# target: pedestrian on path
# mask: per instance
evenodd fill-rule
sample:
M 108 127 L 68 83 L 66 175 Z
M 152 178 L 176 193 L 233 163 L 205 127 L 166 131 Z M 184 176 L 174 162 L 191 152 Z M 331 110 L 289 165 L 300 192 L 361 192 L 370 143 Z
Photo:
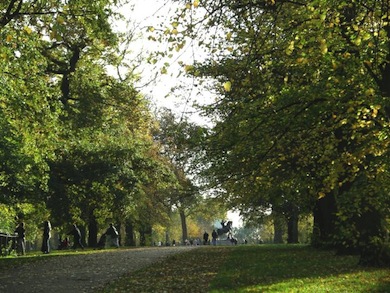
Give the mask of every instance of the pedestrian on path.
M 44 254 L 48 254 L 50 251 L 50 247 L 51 229 L 51 224 L 48 220 L 44 222 L 43 238 L 41 250 Z
M 119 234 L 117 230 L 113 224 L 111 222 L 105 234 L 108 236 L 109 236 L 109 243 L 117 248 L 119 248 Z
M 208 244 L 209 236 L 209 234 L 205 231 L 203 235 L 203 244 L 206 245 Z
M 218 235 L 215 229 L 214 229 L 212 233 L 212 243 L 215 247 L 216 244 L 216 240 L 217 242 Z
M 25 246 L 26 248 L 25 239 L 25 229 L 24 224 L 22 221 L 16 228 L 14 232 L 17 233 L 17 253 L 20 255 L 25 255 Z
M 75 249 L 78 247 L 84 249 L 84 247 L 81 242 L 81 233 L 79 229 L 76 224 L 73 224 L 73 228 L 72 229 L 68 234 L 73 236 L 73 244 L 72 248 Z

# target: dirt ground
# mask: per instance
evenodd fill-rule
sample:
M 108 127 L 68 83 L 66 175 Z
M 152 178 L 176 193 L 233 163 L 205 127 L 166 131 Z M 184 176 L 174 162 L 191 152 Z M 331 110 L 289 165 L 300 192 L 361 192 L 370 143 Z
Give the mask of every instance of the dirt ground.
M 135 271 L 159 261 L 170 255 L 181 253 L 195 247 L 187 246 L 177 247 L 159 247 L 127 249 L 110 250 L 94 254 L 82 254 L 63 257 L 47 257 L 40 261 L 28 263 L 5 272 L 0 272 L 0 292 L 8 293 L 30 293 L 53 292 L 57 293 L 82 292 L 94 292 L 95 288 L 100 287 L 121 276 L 128 272 Z

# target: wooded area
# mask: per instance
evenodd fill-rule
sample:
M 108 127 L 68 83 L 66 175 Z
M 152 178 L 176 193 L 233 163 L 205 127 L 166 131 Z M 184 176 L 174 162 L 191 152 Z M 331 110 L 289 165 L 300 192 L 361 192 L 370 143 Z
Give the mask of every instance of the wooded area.
M 0 112 L 0 157 L 2 162 L 0 172 L 0 228 L 12 230 L 16 218 L 26 221 L 31 236 L 39 231 L 39 223 L 50 217 L 53 226 L 67 228 L 71 222 L 79 222 L 88 233 L 88 244 L 94 247 L 100 229 L 110 221 L 120 224 L 120 229 L 127 232 L 126 244 L 135 245 L 134 232 L 139 232 L 141 245 L 150 244 L 153 225 L 168 226 L 172 212 L 180 214 L 185 239 L 186 216 L 195 211 L 211 221 L 223 217 L 223 204 L 239 210 L 248 224 L 259 223 L 268 217 L 273 217 L 275 242 L 282 240 L 281 226 L 287 225 L 287 241 L 298 243 L 298 220 L 312 214 L 314 221 L 312 245 L 337 248 L 340 253 L 361 253 L 361 264 L 373 265 L 390 264 L 389 235 L 390 198 L 389 194 L 390 50 L 390 4 L 386 1 L 354 1 L 218 0 L 173 1 L 178 9 L 168 25 L 149 27 L 151 39 L 169 44 L 168 52 L 181 51 L 190 40 L 207 56 L 204 60 L 182 65 L 186 74 L 197 80 L 197 86 L 209 91 L 216 100 L 198 107 L 213 123 L 208 130 L 185 119 L 178 119 L 168 109 L 156 118 L 144 97 L 135 88 L 136 77 L 130 67 L 126 76 L 119 78 L 108 74 L 107 67 L 124 66 L 119 45 L 129 36 L 112 32 L 112 24 L 116 17 L 112 5 L 122 5 L 121 1 L 111 0 L 86 1 L 10 0 L 0 4 Z M 201 195 L 201 188 L 207 188 L 217 195 L 211 203 Z

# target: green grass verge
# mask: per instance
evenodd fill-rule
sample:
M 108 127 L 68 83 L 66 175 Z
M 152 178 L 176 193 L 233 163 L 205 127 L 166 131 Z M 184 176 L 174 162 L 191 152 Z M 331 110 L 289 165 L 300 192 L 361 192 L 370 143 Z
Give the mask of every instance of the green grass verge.
M 357 265 L 358 257 L 354 256 L 337 256 L 331 251 L 319 251 L 303 245 L 262 245 L 258 246 L 212 247 L 204 247 L 171 257 L 160 263 L 146 269 L 132 273 L 106 286 L 101 292 L 210 292 L 214 293 L 221 292 L 376 292 L 390 292 L 390 269 L 370 268 L 364 268 Z
M 263 246 L 243 246 L 232 249 L 228 260 L 220 269 L 210 286 L 209 292 L 317 292 L 390 292 L 390 269 L 366 268 L 357 265 L 359 257 L 353 256 L 336 256 L 334 252 L 317 250 L 307 246 L 297 245 L 265 245 Z

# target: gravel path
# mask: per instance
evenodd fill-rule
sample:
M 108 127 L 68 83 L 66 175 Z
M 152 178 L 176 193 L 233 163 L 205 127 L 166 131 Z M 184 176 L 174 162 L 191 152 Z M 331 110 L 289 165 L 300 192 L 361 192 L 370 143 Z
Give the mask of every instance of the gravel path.
M 128 272 L 138 270 L 171 255 L 184 252 L 195 247 L 182 247 L 163 247 L 143 248 L 111 250 L 93 254 L 82 254 L 63 257 L 48 257 L 41 261 L 33 262 L 29 263 L 5 272 L 0 272 L 0 292 L 8 293 L 28 293 L 53 292 L 57 293 L 68 292 L 94 292 L 94 288 L 101 286 L 119 277 Z

